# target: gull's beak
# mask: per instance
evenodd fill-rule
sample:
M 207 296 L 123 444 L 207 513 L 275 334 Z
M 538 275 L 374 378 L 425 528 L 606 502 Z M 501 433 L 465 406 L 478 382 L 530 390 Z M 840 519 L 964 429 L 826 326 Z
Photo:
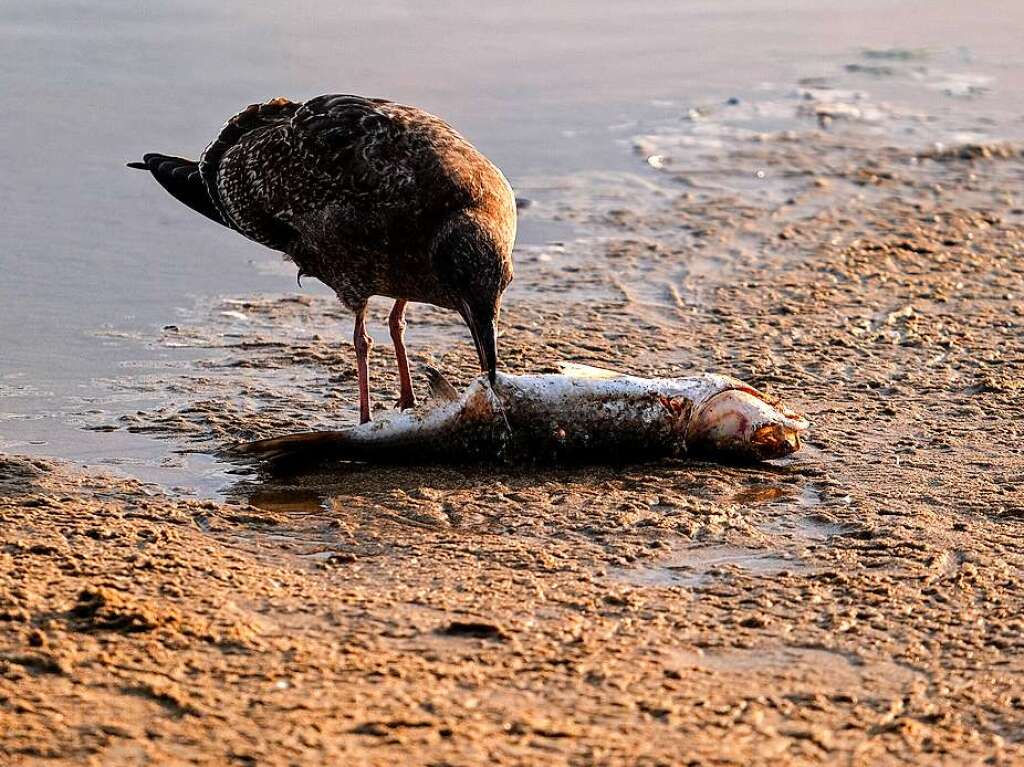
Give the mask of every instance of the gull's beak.
M 495 318 L 493 310 L 473 310 L 465 300 L 461 305 L 460 313 L 465 321 L 472 335 L 479 359 L 481 370 L 487 373 L 492 386 L 496 381 L 496 366 L 497 362 Z

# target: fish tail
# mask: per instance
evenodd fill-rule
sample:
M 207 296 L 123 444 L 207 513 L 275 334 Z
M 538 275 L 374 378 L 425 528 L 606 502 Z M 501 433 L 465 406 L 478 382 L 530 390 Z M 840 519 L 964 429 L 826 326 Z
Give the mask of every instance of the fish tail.
M 314 464 L 333 459 L 351 457 L 356 451 L 356 445 L 350 431 L 322 431 L 301 433 L 241 443 L 226 451 L 229 456 L 238 457 L 253 458 L 273 464 L 295 463 Z

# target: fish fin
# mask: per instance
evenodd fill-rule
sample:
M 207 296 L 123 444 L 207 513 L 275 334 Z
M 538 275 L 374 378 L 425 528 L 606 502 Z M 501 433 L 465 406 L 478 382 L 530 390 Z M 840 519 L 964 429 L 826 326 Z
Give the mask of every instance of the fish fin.
M 575 378 L 588 379 L 611 379 L 625 376 L 626 374 L 608 369 L 574 362 L 560 362 L 559 367 L 563 375 Z
M 346 431 L 320 431 L 291 434 L 283 436 L 241 443 L 229 448 L 226 452 L 229 456 L 253 458 L 271 463 L 290 462 L 297 458 L 309 459 L 315 462 L 340 455 L 349 444 L 350 434 Z
M 428 365 L 423 365 L 428 381 L 429 387 L 432 397 L 441 401 L 453 401 L 457 400 L 459 396 L 458 392 L 454 387 L 443 375 L 438 369 Z

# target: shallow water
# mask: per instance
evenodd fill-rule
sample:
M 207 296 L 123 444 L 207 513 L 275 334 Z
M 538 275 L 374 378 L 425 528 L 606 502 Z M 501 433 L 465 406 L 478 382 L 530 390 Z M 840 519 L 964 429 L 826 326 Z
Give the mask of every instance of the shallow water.
M 423 5 L 401 2 L 342 4 L 312 0 L 288 5 L 180 0 L 153 6 L 114 0 L 95 2 L 8 0 L 0 10 L 1 86 L 10 106 L 0 116 L 7 152 L 0 186 L 5 218 L 0 234 L 0 449 L 61 456 L 203 493 L 216 493 L 231 477 L 204 452 L 177 453 L 181 442 L 156 441 L 146 433 L 82 429 L 181 401 L 171 382 L 212 351 L 159 342 L 163 327 L 187 320 L 222 297 L 293 292 L 292 271 L 275 255 L 192 214 L 123 163 L 150 149 L 196 156 L 224 119 L 245 103 L 283 94 L 299 98 L 327 91 L 361 92 L 416 103 L 447 117 L 505 170 L 520 194 L 537 203 L 523 213 L 520 242 L 524 259 L 553 240 L 566 240 L 566 247 L 542 250 L 554 279 L 603 232 L 595 219 L 624 199 L 656 207 L 663 170 L 691 170 L 688 183 L 784 193 L 784 186 L 730 163 L 719 151 L 746 131 L 784 130 L 793 120 L 794 89 L 809 88 L 814 104 L 839 100 L 830 119 L 876 120 L 880 137 L 912 132 L 917 143 L 945 136 L 998 136 L 1020 130 L 1024 93 L 1018 32 L 1024 8 L 1013 2 L 987 4 L 985 12 L 952 1 L 916 3 L 747 0 L 728 3 L 592 2 L 585 10 L 569 2 Z M 615 284 L 653 324 L 678 322 L 673 304 L 701 302 L 700 276 L 724 271 L 739 250 Z M 588 285 L 578 283 L 570 296 L 551 287 L 552 298 L 588 300 Z M 827 87 L 841 75 L 850 92 Z M 888 109 L 887 97 L 899 93 L 899 109 Z M 311 280 L 302 292 L 326 293 Z M 429 329 L 417 341 L 431 343 Z
M 897 692 L 922 679 L 923 674 L 915 669 L 890 661 L 866 661 L 856 656 L 817 647 L 798 647 L 781 645 L 742 649 L 680 651 L 669 661 L 682 668 L 700 668 L 725 676 L 749 675 L 767 669 L 776 669 L 791 677 L 800 687 L 824 686 L 833 691 L 858 692 L 867 687 L 874 691 Z
M 726 544 L 697 545 L 681 549 L 668 557 L 638 568 L 615 570 L 613 576 L 626 582 L 639 585 L 660 586 L 678 585 L 696 587 L 708 585 L 718 577 L 726 574 L 732 569 L 755 576 L 766 577 L 787 573 L 801 573 L 810 571 L 810 566 L 796 556 L 779 551 L 757 549 Z

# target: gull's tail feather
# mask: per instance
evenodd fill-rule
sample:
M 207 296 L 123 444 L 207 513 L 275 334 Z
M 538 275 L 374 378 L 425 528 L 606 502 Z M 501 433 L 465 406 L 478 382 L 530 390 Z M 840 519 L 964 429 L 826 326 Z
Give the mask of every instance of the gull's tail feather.
M 149 171 L 158 183 L 175 198 L 197 212 L 223 225 L 227 224 L 209 196 L 206 185 L 201 176 L 198 164 L 192 160 L 155 153 L 146 153 L 141 162 L 129 162 L 126 167 Z

